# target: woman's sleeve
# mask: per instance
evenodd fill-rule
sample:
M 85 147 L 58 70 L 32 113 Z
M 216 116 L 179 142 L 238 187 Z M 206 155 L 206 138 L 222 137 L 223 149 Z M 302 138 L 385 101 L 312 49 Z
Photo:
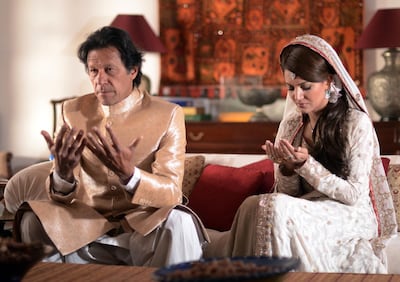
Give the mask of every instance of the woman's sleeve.
M 373 139 L 374 129 L 371 121 L 366 114 L 359 112 L 354 112 L 349 116 L 348 135 L 348 146 L 345 150 L 348 157 L 349 174 L 347 180 L 333 174 L 311 156 L 302 167 L 295 171 L 306 180 L 315 189 L 333 199 L 352 206 L 361 196 L 369 193 L 369 177 L 373 160 L 374 148 Z
M 299 175 L 295 173 L 291 176 L 285 176 L 281 173 L 277 164 L 274 164 L 275 186 L 275 191 L 293 196 L 300 196 L 301 194 L 300 183 L 300 179 Z M 282 120 L 279 126 L 278 131 L 275 141 L 275 143 L 280 141 L 279 140 L 283 138 L 287 140 L 291 139 L 290 137 L 293 133 L 297 127 L 298 122 L 292 123 L 287 120 Z M 293 119 L 288 119 L 291 120 Z
M 295 196 L 296 197 L 301 196 L 300 183 L 300 179 L 298 175 L 296 173 L 292 176 L 286 176 L 282 175 L 279 171 L 279 169 L 275 170 L 276 177 L 275 184 L 275 190 L 278 192 L 287 194 L 291 196 Z

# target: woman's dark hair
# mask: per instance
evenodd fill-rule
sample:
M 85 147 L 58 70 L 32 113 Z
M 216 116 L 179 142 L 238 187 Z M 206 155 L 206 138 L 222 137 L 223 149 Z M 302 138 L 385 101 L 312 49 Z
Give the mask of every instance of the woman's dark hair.
M 328 103 L 322 112 L 315 126 L 313 133 L 314 148 L 310 152 L 311 155 L 333 173 L 346 180 L 349 174 L 345 148 L 347 147 L 347 127 L 345 126 L 347 123 L 349 105 L 343 88 L 342 95 L 335 103 Z M 281 66 L 282 70 L 288 70 L 305 80 L 311 82 L 322 82 L 330 78 L 336 73 L 332 66 L 320 55 L 309 48 L 302 45 L 288 45 L 282 52 L 280 58 Z M 303 122 L 309 122 L 308 115 L 303 115 Z
M 87 57 L 89 52 L 96 49 L 100 49 L 110 47 L 115 47 L 119 51 L 121 59 L 127 71 L 130 71 L 133 67 L 138 66 L 138 73 L 133 82 L 133 86 L 140 86 L 142 74 L 141 67 L 143 59 L 143 55 L 134 45 L 130 38 L 129 34 L 125 31 L 114 27 L 106 26 L 96 31 L 89 35 L 87 39 L 80 45 L 77 53 L 80 60 L 85 66 L 86 70 L 88 70 Z

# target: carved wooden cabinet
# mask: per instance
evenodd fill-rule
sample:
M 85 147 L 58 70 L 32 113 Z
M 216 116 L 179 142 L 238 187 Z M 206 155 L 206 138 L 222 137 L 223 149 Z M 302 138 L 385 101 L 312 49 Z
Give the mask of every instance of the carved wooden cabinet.
M 230 122 L 186 122 L 187 146 L 187 152 L 194 153 L 230 153 L 257 154 L 264 153 L 260 146 L 268 139 L 273 141 L 276 135 L 279 123 L 277 122 L 250 122 L 246 123 Z M 394 154 L 400 154 L 400 122 L 396 121 L 391 121 L 387 122 L 376 122 L 374 123 L 381 146 L 381 154 L 385 155 Z
M 400 121 L 387 121 L 383 122 L 375 122 L 374 125 L 376 130 L 380 145 L 381 149 L 381 154 L 383 155 L 400 154 Z
M 196 153 L 202 152 L 207 153 L 232 153 L 255 154 L 261 154 L 265 152 L 261 149 L 261 145 L 264 144 L 266 139 L 274 140 L 279 123 L 271 122 L 251 122 L 247 123 L 229 122 L 186 122 L 187 146 L 187 152 Z

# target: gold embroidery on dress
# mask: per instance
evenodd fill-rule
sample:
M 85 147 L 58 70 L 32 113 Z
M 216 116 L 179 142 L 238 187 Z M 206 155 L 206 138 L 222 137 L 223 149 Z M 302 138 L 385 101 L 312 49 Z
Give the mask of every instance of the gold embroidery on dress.
M 259 206 L 259 210 L 257 213 L 256 237 L 255 256 L 273 256 L 272 243 L 272 235 L 273 217 L 275 200 L 277 193 L 273 193 L 271 194 L 266 194 L 260 195 Z

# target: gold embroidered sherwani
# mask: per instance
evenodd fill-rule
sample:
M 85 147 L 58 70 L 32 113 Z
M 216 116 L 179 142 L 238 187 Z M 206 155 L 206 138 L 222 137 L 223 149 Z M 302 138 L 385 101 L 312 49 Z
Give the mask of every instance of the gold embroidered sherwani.
M 76 189 L 68 195 L 57 194 L 52 191 L 52 177 L 48 178 L 46 188 L 51 201 L 29 201 L 30 206 L 40 220 L 46 232 L 57 248 L 63 255 L 68 254 L 95 240 L 99 237 L 112 229 L 122 220 L 125 229 L 131 229 L 145 236 L 163 223 L 173 208 L 181 209 L 190 212 L 186 207 L 180 205 L 182 197 L 181 185 L 183 176 L 186 139 L 185 134 L 184 115 L 182 109 L 176 105 L 165 101 L 160 98 L 141 93 L 136 90 L 127 98 L 114 106 L 102 106 L 93 93 L 64 102 L 62 109 L 62 119 L 64 123 L 82 130 L 87 133 L 94 127 L 98 127 L 106 136 L 105 125 L 110 126 L 122 145 L 128 145 L 136 138 L 143 136 L 137 147 L 135 166 L 140 170 L 141 178 L 133 196 L 121 184 L 117 176 L 105 166 L 100 161 L 89 149 L 85 149 L 79 166 L 74 169 L 74 174 L 77 181 Z M 195 221 L 198 218 L 191 213 Z

